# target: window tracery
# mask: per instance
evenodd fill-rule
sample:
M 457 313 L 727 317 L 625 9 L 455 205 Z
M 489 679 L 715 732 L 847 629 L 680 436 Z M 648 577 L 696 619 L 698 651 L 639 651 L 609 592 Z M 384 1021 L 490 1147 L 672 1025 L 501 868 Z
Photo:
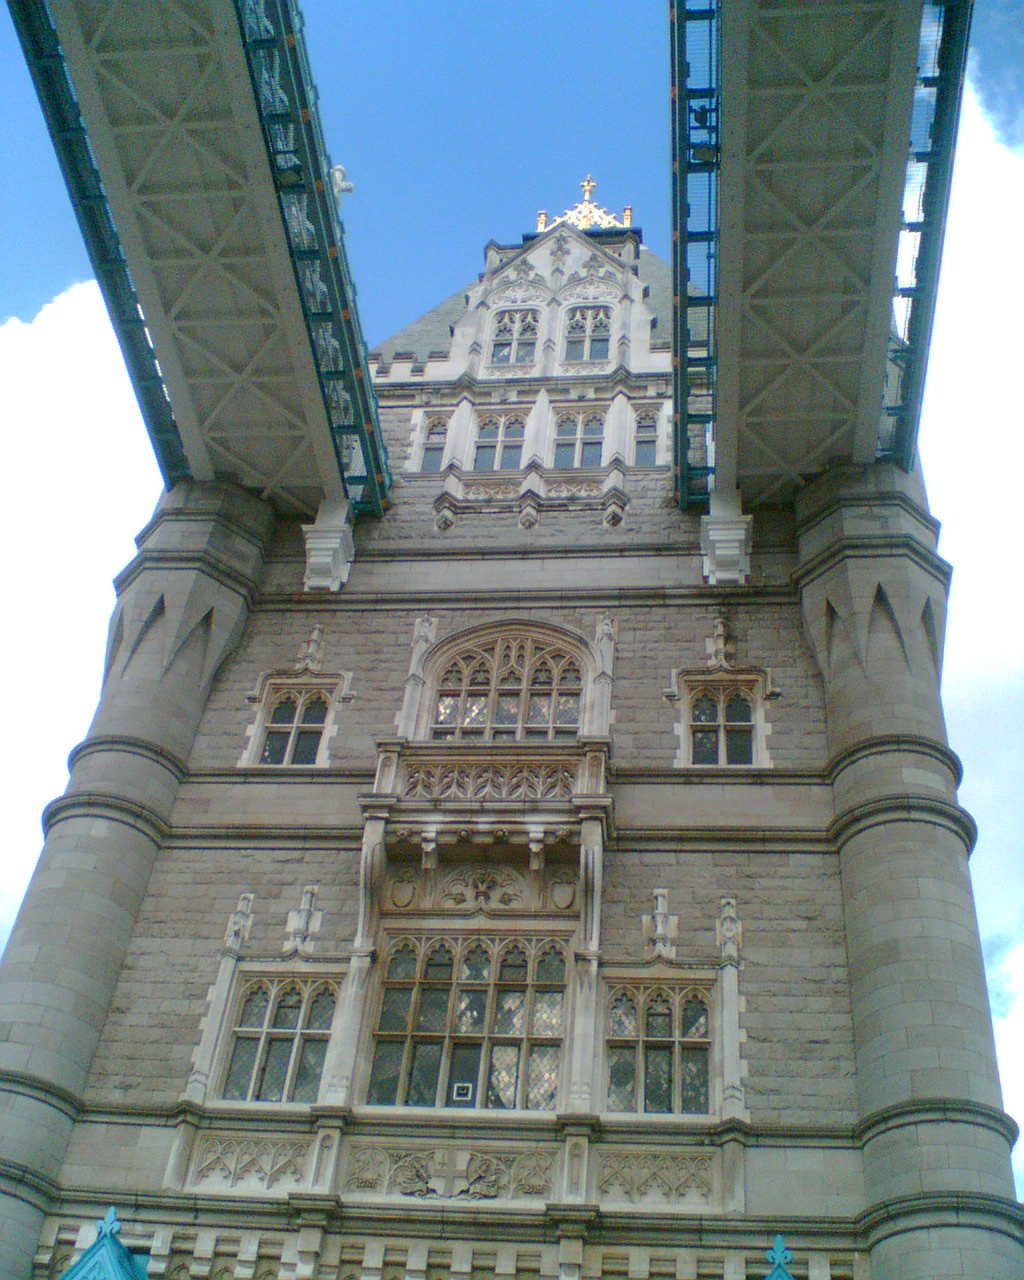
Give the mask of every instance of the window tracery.
M 444 938 L 404 937 L 391 941 L 382 982 L 367 1100 L 370 1105 L 555 1110 L 562 1064 L 562 1046 L 567 1022 L 566 953 L 563 941 L 552 938 L 504 938 L 473 936 Z
M 638 410 L 636 415 L 635 424 L 634 453 L 634 465 L 639 466 L 655 466 L 657 461 L 658 415 L 656 408 Z
M 447 440 L 448 426 L 448 418 L 441 416 L 433 416 L 426 421 L 420 469 L 424 473 L 438 473 L 441 469 Z
M 226 1101 L 283 1102 L 314 1103 L 317 1097 L 337 999 L 337 987 L 330 982 L 258 976 L 248 979 L 239 993 L 230 1051 L 221 1094 Z
M 695 765 L 727 765 L 738 766 L 754 764 L 754 699 L 750 689 L 710 685 L 698 689 L 691 696 L 689 704 L 691 763 Z
M 474 741 L 509 741 L 575 739 L 579 731 L 583 690 L 583 674 L 579 661 L 561 645 L 529 637 L 512 638 L 501 636 L 466 648 L 449 659 L 437 681 L 431 735 L 435 740 Z
M 257 763 L 271 765 L 316 765 L 321 748 L 328 714 L 328 699 L 320 689 L 305 693 L 289 690 L 277 695 L 270 704 Z
M 488 414 L 481 419 L 479 426 L 473 464 L 473 469 L 477 471 L 511 471 L 520 469 L 526 422 L 522 414 Z
M 558 469 L 569 469 L 600 466 L 602 457 L 605 417 L 604 410 L 586 409 L 559 412 L 556 417 L 553 465 Z
M 569 308 L 566 322 L 565 361 L 569 363 L 606 361 L 609 357 L 611 326 L 611 308 L 606 306 L 577 307 Z
M 609 992 L 607 1022 L 607 1106 L 609 1111 L 690 1114 L 707 1114 L 709 1109 L 710 995 L 705 989 L 691 986 L 687 988 L 619 986 Z
M 540 317 L 537 310 L 503 310 L 495 315 L 491 356 L 491 363 L 495 365 L 528 365 L 534 362 Z

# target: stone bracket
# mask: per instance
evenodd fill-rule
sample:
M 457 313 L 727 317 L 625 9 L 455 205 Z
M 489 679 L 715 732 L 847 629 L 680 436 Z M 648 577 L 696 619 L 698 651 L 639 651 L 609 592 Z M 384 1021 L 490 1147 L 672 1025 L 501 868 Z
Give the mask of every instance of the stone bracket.
M 306 568 L 304 578 L 304 591 L 320 590 L 338 591 L 348 578 L 355 552 L 352 532 L 350 503 L 347 498 L 326 499 L 321 503 L 315 523 L 302 525 L 306 554 Z

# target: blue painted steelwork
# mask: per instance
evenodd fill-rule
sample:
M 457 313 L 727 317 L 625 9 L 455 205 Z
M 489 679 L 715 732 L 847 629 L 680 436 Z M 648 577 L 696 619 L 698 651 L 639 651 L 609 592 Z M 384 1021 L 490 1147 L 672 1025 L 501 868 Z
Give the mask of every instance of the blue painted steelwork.
M 95 163 L 48 6 L 40 0 L 9 0 L 9 6 L 93 267 L 96 273 L 165 483 L 168 487 L 191 474 L 162 375 Z
M 765 1280 L 794 1280 L 787 1268 L 787 1264 L 792 1261 L 792 1252 L 785 1246 L 782 1234 L 776 1234 L 772 1248 L 766 1251 L 766 1260 L 774 1265 Z
M 355 295 L 331 183 L 331 164 L 324 139 L 302 31 L 302 15 L 294 0 L 235 0 L 252 82 L 308 332 L 333 441 L 346 490 L 356 510 L 381 515 L 386 507 L 391 478 L 355 302 Z
M 896 462 L 907 471 L 913 466 L 935 306 L 939 270 L 952 175 L 953 158 L 964 78 L 973 0 L 926 0 L 923 11 L 903 207 L 904 222 L 899 241 L 893 323 L 889 341 L 887 379 L 878 444 L 878 458 Z
M 115 1210 L 112 1206 L 103 1218 L 97 1222 L 97 1239 L 75 1264 L 63 1274 L 60 1280 L 146 1280 L 147 1270 L 147 1258 L 129 1251 L 119 1239 L 121 1225 L 117 1218 Z
M 673 271 L 673 428 L 676 501 L 684 508 L 706 504 L 713 484 L 713 466 L 708 465 L 708 447 L 713 437 L 715 413 L 718 227 L 719 108 L 720 71 L 718 6 L 705 0 L 680 0 L 670 8 L 672 131 Z

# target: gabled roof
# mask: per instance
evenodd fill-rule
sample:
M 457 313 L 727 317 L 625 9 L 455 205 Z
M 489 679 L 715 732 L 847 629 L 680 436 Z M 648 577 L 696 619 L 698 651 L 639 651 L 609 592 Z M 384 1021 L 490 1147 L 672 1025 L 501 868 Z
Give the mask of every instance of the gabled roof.
M 121 1228 L 115 1210 L 112 1206 L 103 1219 L 96 1223 L 98 1234 L 95 1242 L 59 1280 L 146 1280 L 147 1263 L 145 1258 L 131 1253 L 118 1239 Z
M 409 354 L 416 361 L 425 361 L 433 354 L 447 356 L 451 346 L 451 330 L 466 309 L 466 295 L 478 282 L 472 281 L 415 321 L 372 349 L 371 356 L 379 356 L 383 363 L 390 364 L 397 353 Z M 640 244 L 637 258 L 638 278 L 649 290 L 647 303 L 658 322 L 652 342 L 657 346 L 670 344 L 672 329 L 672 287 L 670 266 Z M 529 249 L 535 241 L 534 237 L 521 248 Z

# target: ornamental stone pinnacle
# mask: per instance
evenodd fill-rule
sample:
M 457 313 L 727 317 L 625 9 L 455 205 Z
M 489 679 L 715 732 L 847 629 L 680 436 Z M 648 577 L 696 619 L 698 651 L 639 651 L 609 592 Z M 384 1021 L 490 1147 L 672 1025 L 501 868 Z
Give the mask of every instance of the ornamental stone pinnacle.
M 583 200 L 560 216 L 549 221 L 547 211 L 543 210 L 538 212 L 536 229 L 539 233 L 557 225 L 566 224 L 585 230 L 593 227 L 627 229 L 632 225 L 632 206 L 625 206 L 620 220 L 606 209 L 599 207 L 591 198 L 597 184 L 589 173 L 580 184 L 583 195 Z

